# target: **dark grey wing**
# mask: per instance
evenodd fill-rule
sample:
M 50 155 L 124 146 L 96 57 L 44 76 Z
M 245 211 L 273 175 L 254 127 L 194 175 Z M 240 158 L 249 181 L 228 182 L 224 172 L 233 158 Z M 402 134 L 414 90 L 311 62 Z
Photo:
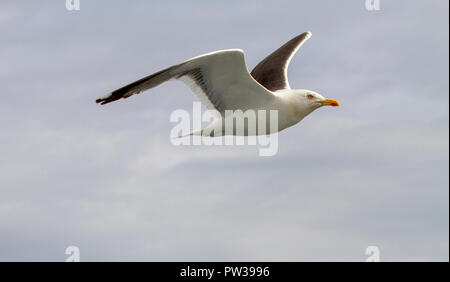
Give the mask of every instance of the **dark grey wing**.
M 289 89 L 290 87 L 288 82 L 287 73 L 288 66 L 290 61 L 299 48 L 311 37 L 311 32 L 305 32 L 292 39 L 279 48 L 268 56 L 262 61 L 252 70 L 251 74 L 253 78 L 270 91 L 274 91 L 282 89 Z

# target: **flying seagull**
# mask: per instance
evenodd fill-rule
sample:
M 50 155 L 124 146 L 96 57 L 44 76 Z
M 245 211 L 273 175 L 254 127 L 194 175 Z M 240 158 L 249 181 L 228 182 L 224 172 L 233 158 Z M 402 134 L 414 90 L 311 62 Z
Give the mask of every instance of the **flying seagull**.
M 244 52 L 239 49 L 222 50 L 198 56 L 150 75 L 116 90 L 103 97 L 96 100 L 96 103 L 105 104 L 140 93 L 172 79 L 178 79 L 186 83 L 208 108 L 218 113 L 218 118 L 205 128 L 191 134 L 199 135 L 218 136 L 225 135 L 225 130 L 222 122 L 225 118 L 225 111 L 230 110 L 235 111 L 240 110 L 244 112 L 248 110 L 278 110 L 278 131 L 282 130 L 296 124 L 316 109 L 323 106 L 339 106 L 339 101 L 328 99 L 313 91 L 302 89 L 291 89 L 288 82 L 287 73 L 288 66 L 293 56 L 298 50 L 311 36 L 311 32 L 305 32 L 293 38 L 263 60 L 249 73 L 245 63 Z M 218 128 L 214 133 L 206 128 Z M 234 130 L 233 135 L 239 135 Z

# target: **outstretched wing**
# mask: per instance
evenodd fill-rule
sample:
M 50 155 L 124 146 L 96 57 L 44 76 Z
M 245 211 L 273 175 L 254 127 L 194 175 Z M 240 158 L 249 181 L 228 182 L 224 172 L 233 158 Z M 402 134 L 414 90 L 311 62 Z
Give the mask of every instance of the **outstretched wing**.
M 192 89 L 206 105 L 210 109 L 216 109 L 223 115 L 226 110 L 238 110 L 257 109 L 271 103 L 275 99 L 273 93 L 269 91 L 258 83 L 249 73 L 245 63 L 244 54 L 242 50 L 223 50 L 199 56 L 177 65 L 168 68 L 158 72 L 118 89 L 107 95 L 96 100 L 97 103 L 105 104 L 122 98 L 126 98 L 154 87 L 170 79 L 179 79 L 189 85 Z
M 312 35 L 310 32 L 305 32 L 292 39 L 268 56 L 253 69 L 251 73 L 254 79 L 269 90 L 274 91 L 282 89 L 291 89 L 288 82 L 287 71 L 289 63 L 296 52 Z

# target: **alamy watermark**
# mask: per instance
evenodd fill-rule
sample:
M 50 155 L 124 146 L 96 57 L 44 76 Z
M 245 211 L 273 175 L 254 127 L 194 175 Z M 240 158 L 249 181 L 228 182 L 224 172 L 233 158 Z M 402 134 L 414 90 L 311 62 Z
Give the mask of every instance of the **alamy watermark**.
M 78 247 L 76 246 L 70 246 L 66 248 L 65 253 L 68 256 L 65 261 L 68 262 L 80 262 L 80 251 Z
M 239 110 L 226 110 L 222 116 L 217 111 L 209 110 L 202 113 L 201 102 L 194 102 L 192 116 L 188 111 L 181 109 L 173 111 L 170 116 L 170 121 L 177 124 L 173 127 L 170 133 L 170 140 L 172 144 L 176 146 L 185 145 L 204 145 L 208 146 L 215 145 L 220 146 L 229 145 L 259 145 L 259 156 L 274 156 L 278 151 L 278 110 L 254 110 L 250 109 L 245 111 Z M 203 127 L 204 122 L 209 125 Z
M 366 10 L 371 11 L 379 11 L 380 9 L 380 0 L 365 0 L 365 6 Z
M 80 0 L 66 0 L 65 5 L 67 10 L 70 11 L 79 11 L 80 9 Z
M 368 246 L 365 251 L 365 253 L 368 257 L 366 258 L 366 262 L 380 262 L 380 250 L 378 246 Z

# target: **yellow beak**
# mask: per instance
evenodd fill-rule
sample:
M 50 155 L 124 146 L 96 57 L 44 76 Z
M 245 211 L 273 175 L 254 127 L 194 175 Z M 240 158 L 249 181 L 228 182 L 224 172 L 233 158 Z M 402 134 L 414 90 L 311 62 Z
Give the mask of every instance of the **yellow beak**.
M 323 105 L 328 106 L 338 106 L 340 105 L 338 101 L 333 99 L 327 99 L 323 101 L 321 101 L 322 106 Z

